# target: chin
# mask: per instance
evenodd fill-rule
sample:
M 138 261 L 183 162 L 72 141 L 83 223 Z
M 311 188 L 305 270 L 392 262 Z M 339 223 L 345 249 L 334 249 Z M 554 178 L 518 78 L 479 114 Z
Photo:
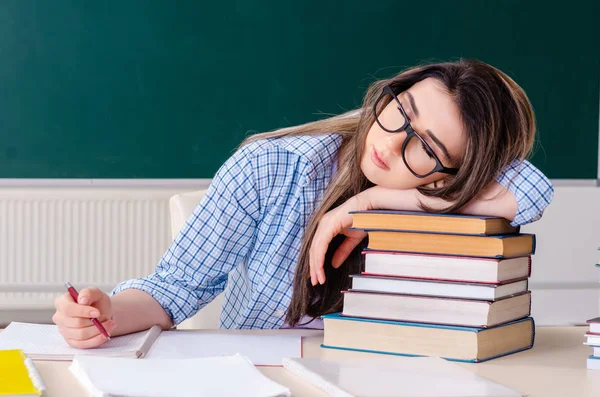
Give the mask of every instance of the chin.
M 374 170 L 369 170 L 366 172 L 362 171 L 368 181 L 375 185 L 382 187 L 389 188 L 396 188 L 398 187 L 391 186 L 387 178 Z
M 390 180 L 389 175 L 381 175 L 381 173 L 375 172 L 363 172 L 363 173 L 368 180 L 375 185 L 385 188 L 392 189 L 406 190 L 414 188 L 421 186 L 417 183 L 410 183 L 411 181 L 404 180 L 404 181 L 398 179 Z

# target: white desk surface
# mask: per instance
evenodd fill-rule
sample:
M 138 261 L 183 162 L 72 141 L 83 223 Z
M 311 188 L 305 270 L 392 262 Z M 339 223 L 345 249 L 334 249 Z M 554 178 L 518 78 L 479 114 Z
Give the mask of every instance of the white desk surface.
M 536 341 L 533 349 L 482 363 L 474 364 L 462 363 L 458 364 L 487 378 L 515 389 L 532 397 L 585 397 L 600 396 L 600 371 L 586 370 L 586 359 L 591 353 L 591 348 L 582 344 L 587 327 L 537 327 L 536 332 Z M 68 371 L 69 362 L 36 361 L 36 365 L 47 387 L 46 397 L 89 396 Z M 321 348 L 322 331 L 280 330 L 278 331 L 217 331 L 222 332 L 280 333 L 306 335 L 303 339 L 303 357 L 318 357 L 330 359 L 337 359 L 379 356 L 374 354 L 353 352 Z M 281 367 L 259 367 L 262 373 L 276 381 L 290 388 L 294 397 L 322 397 L 326 395 L 318 389 L 306 383 Z

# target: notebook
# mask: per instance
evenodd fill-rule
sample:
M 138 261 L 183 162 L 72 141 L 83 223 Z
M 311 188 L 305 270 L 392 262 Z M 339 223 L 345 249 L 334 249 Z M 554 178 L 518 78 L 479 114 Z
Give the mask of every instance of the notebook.
M 284 397 L 291 396 L 289 389 L 264 376 L 246 357 L 239 355 L 188 359 L 138 360 L 110 357 L 84 356 L 76 356 L 69 369 L 86 390 L 95 397 L 117 396 L 122 397 L 164 397 L 168 396 L 187 397 L 209 396 L 214 397 Z
M 147 356 L 146 360 L 170 358 L 197 358 L 226 355 L 240 354 L 250 359 L 254 365 L 264 366 L 273 365 L 281 366 L 284 357 L 302 357 L 302 338 L 297 335 L 257 335 L 226 332 L 228 333 L 181 331 L 167 331 L 162 333 Z
M 71 347 L 65 342 L 56 325 L 13 322 L 0 334 L 0 349 L 22 349 L 26 355 L 35 360 L 71 360 L 75 354 L 99 355 L 108 356 L 119 356 L 133 358 L 140 358 L 145 356 L 161 332 L 161 327 L 155 326 L 149 330 L 113 338 L 104 344 L 94 349 L 79 349 Z
M 36 369 L 31 359 L 26 356 L 21 350 L 0 350 L 0 396 L 41 396 L 45 389 L 42 379 Z
M 229 355 L 238 353 L 246 356 L 257 365 L 282 365 L 283 357 L 302 357 L 301 337 L 296 335 L 273 335 L 229 334 L 215 332 L 171 331 L 162 332 L 160 326 L 154 326 L 150 330 L 117 337 L 94 349 L 78 349 L 70 347 L 64 340 L 56 325 L 39 324 L 12 322 L 0 335 L 0 349 L 22 349 L 31 359 L 48 360 L 71 360 L 75 354 L 117 357 L 142 358 L 195 358 L 220 355 Z
M 520 397 L 524 395 L 512 389 L 479 376 L 472 372 L 457 365 L 439 358 L 431 357 L 418 358 L 400 357 L 375 358 L 335 361 L 313 358 L 291 358 L 284 360 L 284 367 L 294 374 L 334 397 L 482 397 Z

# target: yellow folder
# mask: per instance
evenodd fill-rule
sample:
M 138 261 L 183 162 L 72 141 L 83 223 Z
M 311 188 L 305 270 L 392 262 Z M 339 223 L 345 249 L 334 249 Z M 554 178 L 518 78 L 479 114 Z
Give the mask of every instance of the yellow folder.
M 41 378 L 35 369 L 32 361 L 20 350 L 0 350 L 0 396 L 41 396 L 44 388 Z

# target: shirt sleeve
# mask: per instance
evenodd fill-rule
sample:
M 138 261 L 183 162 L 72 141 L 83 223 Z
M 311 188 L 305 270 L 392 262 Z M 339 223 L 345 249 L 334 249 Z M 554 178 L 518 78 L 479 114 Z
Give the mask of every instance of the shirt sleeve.
M 524 225 L 535 221 L 541 218 L 545 208 L 552 202 L 554 195 L 554 190 L 550 181 L 542 172 L 526 160 L 521 161 L 515 160 L 508 165 L 500 174 L 496 180 L 513 194 L 517 201 L 518 207 L 516 215 L 511 225 L 516 226 Z
M 157 265 L 155 272 L 146 277 L 126 281 L 118 285 L 111 293 L 115 294 L 127 289 L 139 289 L 153 296 L 169 315 L 175 325 L 192 316 L 224 290 L 229 272 L 235 267 L 244 262 L 253 241 L 260 209 L 259 199 L 255 183 L 255 174 L 248 145 L 237 152 L 219 169 L 204 197 Z

